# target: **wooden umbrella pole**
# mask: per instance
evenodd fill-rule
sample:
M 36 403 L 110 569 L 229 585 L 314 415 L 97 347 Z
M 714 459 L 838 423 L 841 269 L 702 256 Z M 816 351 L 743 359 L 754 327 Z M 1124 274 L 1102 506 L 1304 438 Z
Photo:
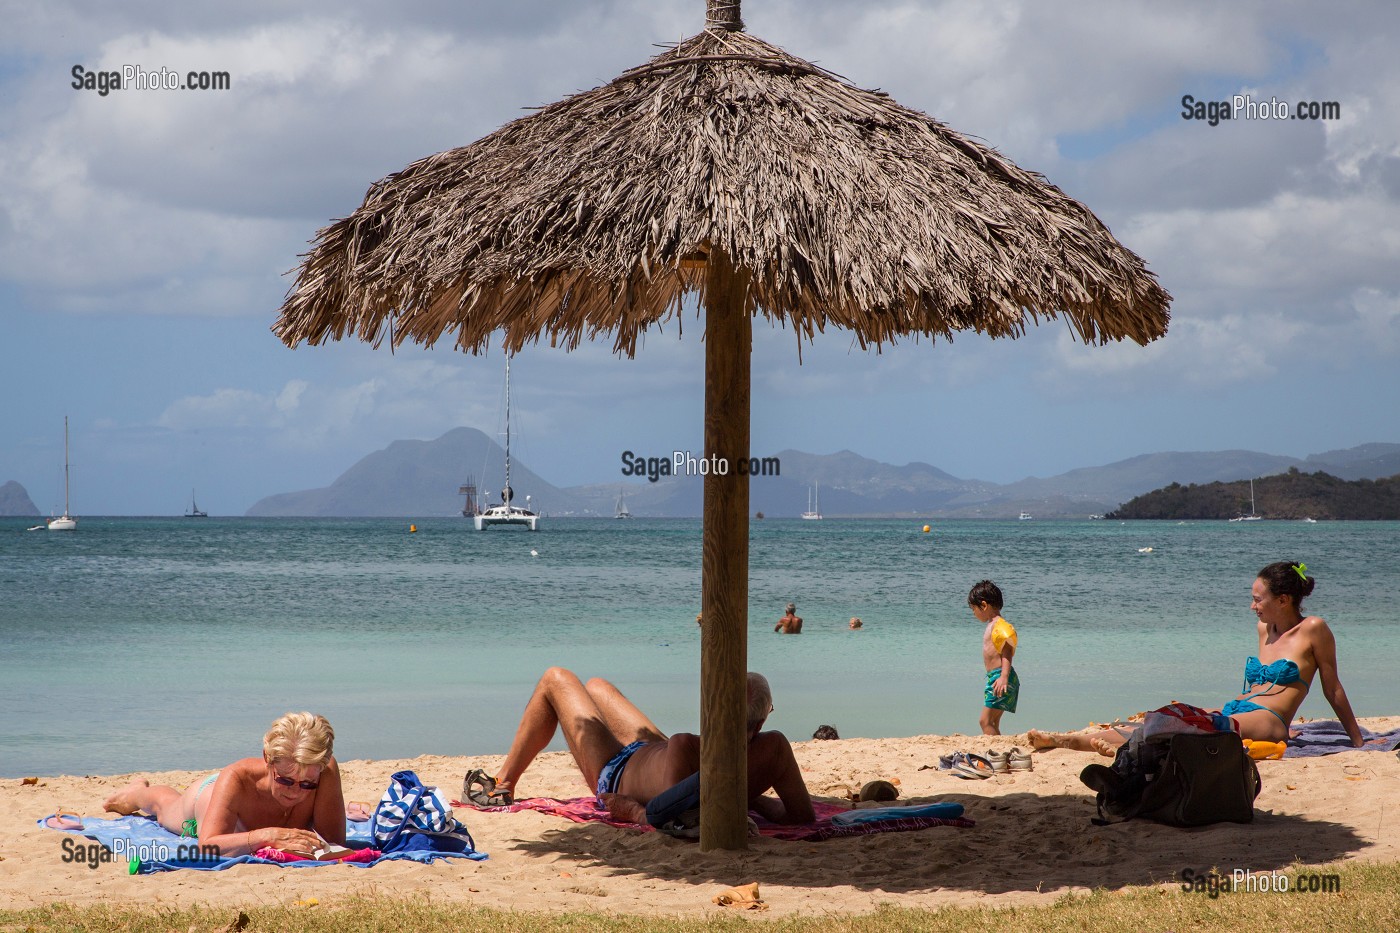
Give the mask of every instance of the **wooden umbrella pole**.
M 748 476 L 740 473 L 739 461 L 749 459 L 752 320 L 747 310 L 748 275 L 737 270 L 722 250 L 710 249 L 705 290 L 706 319 L 704 456 L 714 465 L 722 460 L 728 471 L 710 470 L 703 483 L 703 529 L 701 699 L 701 850 L 747 848 L 747 708 Z
M 741 17 L 741 0 L 707 0 L 706 28 L 727 31 L 740 31 L 745 27 Z

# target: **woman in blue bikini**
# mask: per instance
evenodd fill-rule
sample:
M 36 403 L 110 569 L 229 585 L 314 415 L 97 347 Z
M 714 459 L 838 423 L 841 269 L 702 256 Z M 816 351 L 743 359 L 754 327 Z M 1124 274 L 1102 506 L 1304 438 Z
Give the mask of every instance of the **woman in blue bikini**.
M 1304 563 L 1276 562 L 1261 570 L 1252 587 L 1251 608 L 1258 618 L 1259 654 L 1246 658 L 1242 694 L 1222 706 L 1220 714 L 1242 738 L 1283 743 L 1289 736 L 1289 725 L 1305 698 L 1315 675 L 1320 675 L 1323 693 L 1356 748 L 1362 744 L 1360 729 L 1338 675 L 1334 635 L 1322 617 L 1304 615 L 1300 604 L 1314 590 L 1316 579 L 1307 575 Z M 1030 730 L 1028 739 L 1036 749 L 1058 747 L 1097 752 L 1112 757 L 1127 738 L 1123 731 L 1112 729 L 1090 734 L 1052 734 Z

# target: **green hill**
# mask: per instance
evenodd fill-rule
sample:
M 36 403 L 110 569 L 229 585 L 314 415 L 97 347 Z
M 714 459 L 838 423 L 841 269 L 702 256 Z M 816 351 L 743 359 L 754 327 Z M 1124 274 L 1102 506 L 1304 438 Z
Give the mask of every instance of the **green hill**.
M 1306 518 L 1321 520 L 1400 520 L 1400 474 L 1382 479 L 1345 480 L 1324 472 L 1306 473 L 1292 467 L 1286 473 L 1254 479 L 1255 513 L 1266 519 L 1298 520 Z M 1107 516 L 1116 519 L 1226 520 L 1250 512 L 1250 484 L 1247 480 L 1184 485 L 1177 483 L 1135 497 Z

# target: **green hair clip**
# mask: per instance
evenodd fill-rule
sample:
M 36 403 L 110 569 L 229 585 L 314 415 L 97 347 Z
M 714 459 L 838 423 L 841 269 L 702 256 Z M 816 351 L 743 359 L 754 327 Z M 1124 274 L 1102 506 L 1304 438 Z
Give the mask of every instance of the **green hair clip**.
M 1307 580 L 1306 569 L 1306 564 L 1300 562 L 1299 564 L 1292 565 L 1292 569 L 1297 573 L 1305 583 Z

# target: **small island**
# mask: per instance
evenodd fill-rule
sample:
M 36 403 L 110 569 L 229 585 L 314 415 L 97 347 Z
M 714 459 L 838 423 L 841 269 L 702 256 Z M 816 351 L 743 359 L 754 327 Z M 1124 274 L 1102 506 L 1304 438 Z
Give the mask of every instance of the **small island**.
M 10 480 L 0 486 L 0 516 L 17 516 L 32 517 L 40 514 L 24 487 L 16 481 Z
M 1400 520 L 1400 474 L 1383 479 L 1347 481 L 1323 472 L 1305 473 L 1292 467 L 1286 473 L 1254 479 L 1255 510 L 1265 519 L 1286 520 Z M 1177 483 L 1135 497 L 1106 515 L 1108 519 L 1229 520 L 1251 511 L 1250 481 L 1246 480 L 1184 485 Z

